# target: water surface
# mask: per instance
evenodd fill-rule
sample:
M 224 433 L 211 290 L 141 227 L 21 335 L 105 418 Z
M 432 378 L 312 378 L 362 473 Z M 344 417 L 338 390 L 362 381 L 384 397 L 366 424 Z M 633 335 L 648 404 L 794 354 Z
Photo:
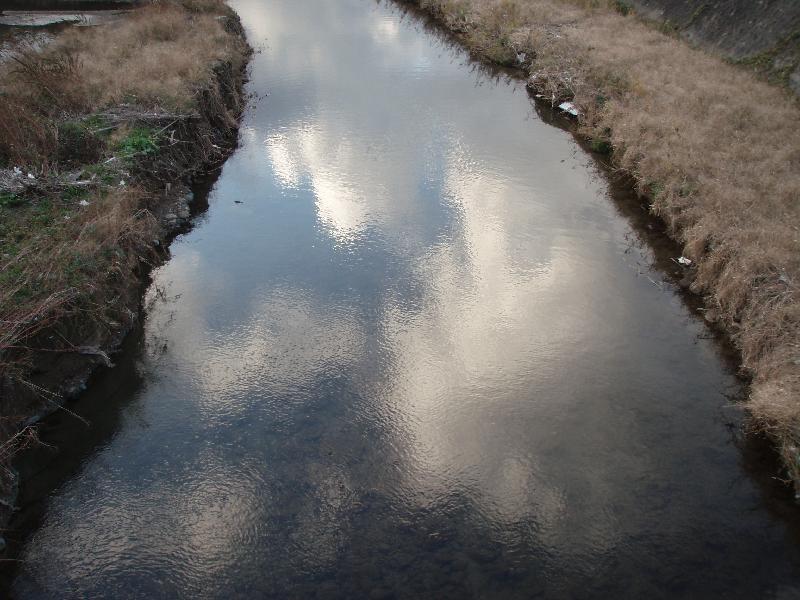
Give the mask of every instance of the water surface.
M 798 597 L 799 553 L 785 522 L 775 517 L 736 442 L 740 414 L 730 403 L 742 390 L 703 324 L 654 265 L 655 257 L 613 200 L 609 184 L 569 134 L 540 120 L 521 84 L 494 77 L 394 5 L 362 0 L 234 0 L 255 47 L 249 91 L 263 97 L 244 116 L 240 148 L 226 164 L 191 232 L 175 240 L 172 259 L 154 274 L 142 333 L 131 340 L 118 368 L 100 377 L 75 409 L 94 423 L 89 431 L 64 416 L 48 422 L 45 437 L 63 448 L 38 475 L 29 475 L 24 501 L 36 527 L 26 535 L 12 591 L 16 598 L 482 597 Z

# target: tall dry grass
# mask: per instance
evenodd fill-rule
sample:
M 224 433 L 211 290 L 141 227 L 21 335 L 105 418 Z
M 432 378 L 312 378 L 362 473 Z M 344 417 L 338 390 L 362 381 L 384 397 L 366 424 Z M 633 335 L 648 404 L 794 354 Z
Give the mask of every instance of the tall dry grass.
M 172 110 L 192 110 L 197 89 L 208 82 L 212 67 L 217 61 L 237 59 L 242 43 L 226 31 L 217 16 L 227 13 L 221 0 L 196 0 L 184 3 L 160 2 L 140 9 L 119 25 L 95 28 L 89 34 L 78 28 L 66 32 L 56 43 L 55 51 L 74 56 L 81 64 L 80 76 L 77 81 L 87 110 L 93 110 L 101 106 L 126 102 L 148 107 L 160 107 Z
M 137 10 L 122 22 L 91 28 L 75 28 L 65 31 L 45 49 L 20 49 L 2 67 L 0 89 L 4 100 L 0 108 L 0 163 L 48 167 L 53 161 L 56 130 L 53 123 L 72 115 L 85 114 L 122 103 L 130 104 L 143 109 L 159 109 L 184 112 L 194 110 L 197 91 L 209 83 L 214 63 L 228 60 L 238 67 L 243 59 L 242 41 L 228 32 L 219 17 L 231 14 L 222 0 L 161 0 Z
M 136 282 L 135 270 L 155 256 L 154 240 L 160 238 L 160 227 L 150 210 L 155 203 L 153 190 L 165 184 L 137 175 L 137 164 L 145 160 L 153 173 L 155 144 L 121 158 L 114 155 L 141 126 L 136 115 L 166 113 L 189 116 L 209 107 L 209 89 L 215 89 L 218 64 L 223 63 L 235 71 L 246 61 L 247 45 L 230 27 L 232 12 L 221 0 L 159 0 L 130 14 L 125 20 L 99 27 L 67 29 L 44 49 L 20 48 L 11 61 L 4 62 L 0 93 L 0 173 L 12 174 L 11 167 L 22 168 L 25 189 L 0 189 L 0 401 L 11 380 L 24 380 L 37 352 L 68 352 L 86 341 L 86 331 L 114 328 L 128 309 L 126 293 Z M 4 413 L 0 417 L 0 441 L 15 430 Z M 130 122 L 101 116 L 108 113 L 130 115 Z M 195 149 L 176 149 L 172 152 L 189 157 Z M 138 135 L 148 144 L 151 127 Z M 36 180 L 32 186 L 25 177 L 29 171 Z M 0 176 L 0 186 L 14 180 Z M 203 130 L 203 136 L 213 138 L 213 132 Z
M 430 11 L 459 35 L 470 48 L 490 60 L 513 65 L 525 53 L 524 66 L 534 87 L 553 100 L 571 98 L 582 108 L 581 131 L 590 138 L 611 144 L 615 166 L 633 175 L 641 192 L 651 199 L 653 212 L 662 217 L 697 267 L 692 290 L 705 296 L 710 311 L 730 333 L 741 353 L 743 370 L 752 378 L 749 406 L 758 424 L 775 438 L 790 474 L 800 491 L 800 263 L 800 109 L 797 98 L 780 88 L 767 85 L 756 75 L 689 46 L 643 22 L 614 10 L 618 3 L 601 0 L 417 0 L 417 4 Z

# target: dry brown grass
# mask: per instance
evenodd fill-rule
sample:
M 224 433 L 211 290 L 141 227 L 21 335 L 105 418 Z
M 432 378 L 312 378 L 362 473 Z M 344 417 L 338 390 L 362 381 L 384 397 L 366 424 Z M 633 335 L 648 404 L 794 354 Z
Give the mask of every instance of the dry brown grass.
M 1 367 L 6 371 L 15 367 L 23 371 L 25 365 L 14 362 L 29 359 L 29 353 L 11 351 L 21 350 L 40 333 L 51 328 L 60 319 L 77 311 L 91 312 L 98 321 L 105 322 L 118 318 L 112 315 L 126 309 L 116 303 L 113 290 L 126 281 L 141 261 L 154 255 L 152 240 L 157 238 L 159 227 L 151 213 L 145 207 L 145 194 L 141 189 L 129 188 L 99 191 L 88 196 L 88 206 L 82 207 L 75 201 L 58 198 L 40 197 L 35 205 L 15 219 L 13 214 L 4 214 L 3 232 L 16 240 L 14 252 L 4 254 L 0 264 L 0 314 L 2 318 L 0 329 L 0 353 L 8 358 Z
M 65 31 L 45 50 L 22 50 L 3 66 L 0 90 L 5 100 L 0 110 L 0 162 L 48 167 L 53 161 L 56 138 L 54 123 L 70 115 L 85 114 L 123 103 L 143 108 L 190 112 L 195 106 L 197 91 L 207 85 L 212 76 L 212 68 L 218 61 L 229 61 L 238 69 L 245 55 L 241 39 L 228 33 L 219 17 L 231 13 L 222 0 L 163 0 L 139 9 L 121 22 L 93 28 L 76 28 Z
M 613 10 L 614 2 L 591 0 L 417 0 L 481 55 L 502 63 L 513 63 L 519 51 L 534 59 L 525 65 L 533 85 L 550 99 L 572 98 L 582 107 L 581 132 L 593 139 L 611 142 L 614 164 L 633 175 L 641 191 L 652 200 L 652 210 L 664 219 L 697 266 L 692 289 L 704 296 L 741 351 L 743 370 L 752 377 L 750 408 L 756 420 L 777 442 L 791 476 L 800 489 L 800 253 L 800 110 L 797 99 L 781 88 L 772 87 L 749 72 L 689 46 L 630 16 L 626 17 Z
M 160 236 L 160 227 L 150 210 L 155 203 L 153 190 L 163 189 L 159 173 L 180 174 L 177 165 L 198 153 L 198 146 L 211 146 L 217 118 L 221 127 L 230 127 L 230 117 L 220 97 L 215 71 L 222 62 L 231 73 L 240 68 L 248 55 L 241 37 L 226 29 L 231 12 L 221 0 L 161 0 L 136 11 L 122 21 L 101 27 L 68 29 L 43 50 L 20 50 L 13 61 L 5 63 L 0 92 L 0 168 L 22 167 L 24 180 L 27 172 L 35 173 L 36 183 L 23 189 L 0 189 L 0 396 L 11 380 L 23 381 L 37 352 L 67 352 L 88 339 L 80 339 L 86 331 L 118 327 L 140 265 L 155 256 L 154 240 Z M 220 113 L 194 125 L 202 141 L 159 151 L 159 128 L 140 123 L 136 115 L 155 112 L 177 115 L 178 140 L 191 138 L 192 130 L 180 116 L 211 112 L 218 108 Z M 0 441 L 14 432 L 14 423 L 0 425 Z M 173 162 L 165 168 L 157 164 L 163 154 L 169 154 Z M 0 186 L 14 180 L 8 175 L 0 178 Z
M 101 106 L 129 101 L 142 106 L 159 106 L 171 109 L 192 109 L 196 89 L 208 81 L 212 65 L 219 60 L 230 60 L 238 50 L 238 41 L 225 31 L 217 16 L 224 13 L 220 0 L 186 3 L 199 10 L 188 10 L 177 4 L 163 2 L 141 9 L 117 26 L 95 28 L 88 34 L 77 28 L 66 33 L 57 43 L 57 51 L 75 56 L 82 66 L 79 80 L 86 109 L 93 110 Z

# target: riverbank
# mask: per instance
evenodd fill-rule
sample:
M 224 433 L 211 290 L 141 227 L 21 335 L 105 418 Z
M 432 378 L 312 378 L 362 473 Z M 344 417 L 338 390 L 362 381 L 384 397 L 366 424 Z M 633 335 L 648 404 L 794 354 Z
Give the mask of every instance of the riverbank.
M 797 224 L 800 220 L 800 105 L 787 89 L 769 85 L 755 73 L 694 48 L 635 16 L 624 3 L 569 0 L 415 0 L 411 3 L 429 12 L 480 58 L 520 69 L 541 99 L 555 104 L 571 100 L 580 112 L 577 128 L 597 152 L 608 153 L 614 166 L 632 177 L 651 211 L 662 218 L 690 261 L 683 284 L 705 298 L 705 318 L 727 331 L 741 354 L 742 372 L 752 380 L 748 405 L 756 425 L 774 439 L 796 489 L 800 492 L 800 290 L 800 251 Z
M 7 520 L 17 485 L 9 460 L 21 448 L 36 441 L 34 423 L 43 415 L 62 408 L 64 400 L 78 393 L 96 365 L 110 363 L 110 356 L 137 319 L 142 287 L 151 268 L 167 258 L 167 240 L 188 222 L 192 179 L 221 163 L 236 146 L 239 115 L 243 107 L 245 70 L 250 51 L 237 15 L 220 0 L 176 0 L 142 7 L 122 20 L 98 27 L 66 28 L 44 48 L 20 48 L 5 65 L 0 113 L 0 415 L 0 482 L 4 499 L 0 520 Z

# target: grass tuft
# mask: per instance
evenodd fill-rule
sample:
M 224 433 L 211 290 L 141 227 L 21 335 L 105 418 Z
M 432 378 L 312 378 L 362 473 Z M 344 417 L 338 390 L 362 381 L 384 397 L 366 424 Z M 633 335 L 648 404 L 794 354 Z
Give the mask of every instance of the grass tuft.
M 155 129 L 143 127 L 134 127 L 114 145 L 117 154 L 124 158 L 131 158 L 135 156 L 154 154 L 159 150 L 158 135 Z

